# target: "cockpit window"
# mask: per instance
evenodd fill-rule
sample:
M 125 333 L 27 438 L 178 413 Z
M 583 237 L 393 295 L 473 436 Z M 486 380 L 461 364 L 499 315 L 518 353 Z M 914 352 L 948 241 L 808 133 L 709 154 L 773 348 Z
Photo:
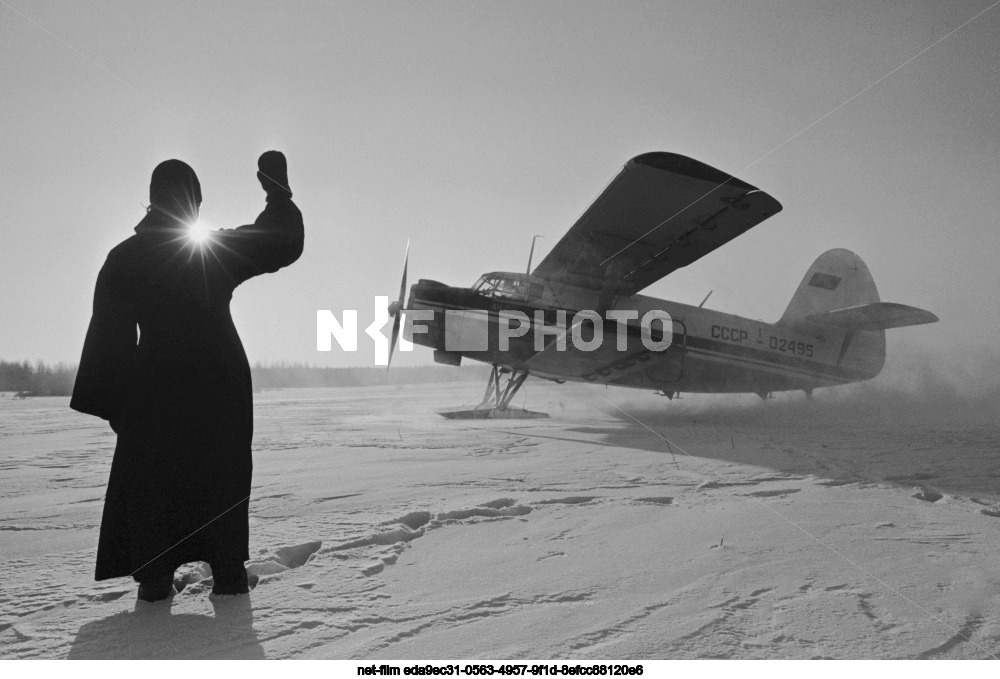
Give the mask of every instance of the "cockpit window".
M 494 294 L 495 297 L 507 298 L 514 297 L 523 299 L 527 297 L 527 293 L 526 286 L 523 281 L 508 279 L 498 279 Z
M 475 291 L 488 296 L 492 296 L 492 291 L 495 287 L 496 283 L 496 277 L 488 276 L 482 276 L 473 287 L 473 291 Z
M 542 293 L 542 285 L 517 278 L 508 278 L 501 276 L 494 275 L 490 276 L 484 276 L 473 286 L 473 290 L 486 297 L 504 299 L 512 299 L 522 301 L 540 297 Z

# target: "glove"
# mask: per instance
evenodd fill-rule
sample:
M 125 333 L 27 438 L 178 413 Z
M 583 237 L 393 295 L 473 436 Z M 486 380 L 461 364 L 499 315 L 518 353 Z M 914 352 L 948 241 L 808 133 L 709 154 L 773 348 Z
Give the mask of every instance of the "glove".
M 287 174 L 287 163 L 284 155 L 278 151 L 266 151 L 258 158 L 258 169 L 257 176 L 269 200 L 274 197 L 291 197 L 292 193 L 290 189 Z

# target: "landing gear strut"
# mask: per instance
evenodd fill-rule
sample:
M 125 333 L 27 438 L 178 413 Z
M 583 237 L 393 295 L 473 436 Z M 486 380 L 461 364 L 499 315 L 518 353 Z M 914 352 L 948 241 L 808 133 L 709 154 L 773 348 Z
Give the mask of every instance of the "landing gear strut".
M 494 408 L 507 409 L 513 397 L 523 384 L 528 376 L 528 371 L 509 371 L 493 365 L 484 396 L 483 401 L 475 408 L 479 409 L 485 407 L 492 402 Z M 502 392 L 500 384 L 503 374 L 510 373 Z
M 669 400 L 678 399 L 682 398 L 679 391 L 667 390 L 662 389 L 655 392 L 655 394 L 667 397 Z
M 470 410 L 459 410 L 445 411 L 438 413 L 449 419 L 481 419 L 504 418 L 541 418 L 549 416 L 545 413 L 510 407 L 510 403 L 529 375 L 528 371 L 504 368 L 494 364 L 492 368 L 482 401 L 474 408 Z M 504 384 L 500 385 L 504 375 L 508 375 Z

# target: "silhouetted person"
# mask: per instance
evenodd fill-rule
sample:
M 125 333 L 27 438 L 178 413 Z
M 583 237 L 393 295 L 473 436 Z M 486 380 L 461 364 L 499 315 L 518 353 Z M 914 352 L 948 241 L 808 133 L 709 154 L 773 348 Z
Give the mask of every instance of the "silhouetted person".
M 248 499 L 251 491 L 252 387 L 248 361 L 228 308 L 234 288 L 249 278 L 287 266 L 300 256 L 303 246 L 303 221 L 289 191 L 284 155 L 271 150 L 260 156 L 258 178 L 266 193 L 266 206 L 253 225 L 212 232 L 203 243 L 192 238 L 191 225 L 197 218 L 203 196 L 195 171 L 180 160 L 166 160 L 152 171 L 149 212 L 135 228 L 135 234 L 111 250 L 97 280 L 93 309 L 71 402 L 73 409 L 107 419 L 118 436 L 103 511 L 95 575 L 98 580 L 132 575 L 139 583 L 139 599 L 154 601 L 171 595 L 174 569 L 187 562 L 206 561 L 212 566 L 215 594 L 240 594 L 249 590 L 244 562 L 248 559 Z

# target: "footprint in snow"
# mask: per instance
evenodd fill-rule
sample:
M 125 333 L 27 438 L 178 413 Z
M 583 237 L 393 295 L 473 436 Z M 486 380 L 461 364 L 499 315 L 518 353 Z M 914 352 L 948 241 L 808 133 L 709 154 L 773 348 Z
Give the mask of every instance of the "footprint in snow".
M 292 546 L 283 547 L 276 550 L 274 555 L 259 563 L 251 563 L 247 568 L 248 574 L 260 577 L 277 574 L 288 570 L 297 568 L 305 564 L 313 554 L 317 552 L 322 546 L 322 541 L 313 541 Z

